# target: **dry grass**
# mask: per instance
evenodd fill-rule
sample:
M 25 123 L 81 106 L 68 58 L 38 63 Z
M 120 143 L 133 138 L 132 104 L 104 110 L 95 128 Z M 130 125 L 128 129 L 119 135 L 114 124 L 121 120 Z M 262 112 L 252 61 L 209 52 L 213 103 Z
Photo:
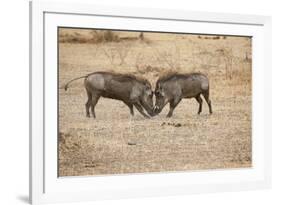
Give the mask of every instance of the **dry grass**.
M 175 110 L 173 118 L 168 119 L 164 117 L 168 111 L 168 106 L 157 116 L 149 120 L 145 119 L 135 110 L 135 117 L 130 117 L 129 110 L 123 103 L 115 100 L 101 98 L 96 108 L 97 119 L 86 118 L 84 105 L 86 100 L 86 95 L 83 85 L 83 80 L 73 83 L 67 92 L 61 89 L 59 91 L 59 176 L 70 176 L 106 174 L 136 173 L 166 171 L 180 171 L 204 169 L 233 168 L 250 167 L 252 163 L 251 136 L 251 39 L 239 37 L 223 37 L 170 34 L 144 33 L 146 41 L 137 39 L 140 33 L 136 32 L 113 32 L 122 41 L 97 43 L 77 43 L 60 40 L 59 51 L 59 81 L 60 87 L 72 78 L 96 71 L 111 71 L 136 74 L 145 77 L 154 85 L 158 77 L 165 72 L 173 71 L 184 72 L 201 72 L 209 76 L 211 88 L 210 95 L 213 106 L 213 115 L 208 114 L 207 103 L 203 103 L 203 113 L 199 116 L 197 115 L 198 105 L 195 99 L 183 100 Z M 78 32 L 82 39 L 91 34 L 92 30 L 75 30 L 61 29 L 60 38 Z

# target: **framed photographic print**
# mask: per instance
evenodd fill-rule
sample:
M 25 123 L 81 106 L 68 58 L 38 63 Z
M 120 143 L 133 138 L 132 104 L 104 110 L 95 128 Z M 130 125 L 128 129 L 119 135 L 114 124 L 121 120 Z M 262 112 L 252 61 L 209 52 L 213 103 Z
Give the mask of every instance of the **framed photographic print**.
M 81 4 L 37 1 L 30 3 L 30 199 L 32 204 L 139 197 L 256 189 L 270 187 L 271 180 L 271 17 L 261 16 L 166 10 L 110 7 Z

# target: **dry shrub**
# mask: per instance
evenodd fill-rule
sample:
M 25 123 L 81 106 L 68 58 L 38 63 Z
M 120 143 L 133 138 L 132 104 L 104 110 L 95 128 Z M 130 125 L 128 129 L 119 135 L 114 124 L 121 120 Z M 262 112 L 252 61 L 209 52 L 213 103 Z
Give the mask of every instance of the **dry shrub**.
M 105 55 L 109 61 L 111 66 L 113 66 L 117 64 L 120 65 L 122 65 L 126 63 L 126 59 L 129 53 L 132 46 L 131 43 L 112 43 L 106 46 L 102 47 L 102 50 Z
M 149 73 L 153 73 L 154 74 L 159 73 L 163 71 L 163 68 L 162 68 L 158 66 L 152 65 L 153 63 L 153 59 L 151 59 L 151 56 L 146 56 L 141 52 L 139 52 L 136 56 L 135 60 L 135 64 L 136 72 L 134 73 L 142 75 Z
M 135 62 L 135 66 L 137 71 L 140 72 L 142 71 L 145 66 L 146 68 L 146 65 L 144 63 L 144 54 L 141 52 L 139 52 L 136 56 Z
M 117 34 L 111 31 L 107 31 L 103 32 L 103 38 L 104 42 L 119 42 L 119 38 Z
M 156 74 L 160 73 L 161 71 L 162 73 L 162 68 L 154 66 L 148 65 L 144 65 L 146 66 L 140 67 L 142 68 L 138 67 L 136 72 L 133 74 L 138 74 L 143 75 L 151 73 Z
M 109 61 L 111 65 L 114 65 L 116 57 L 116 52 L 117 54 L 116 49 L 117 48 L 113 45 L 109 45 L 111 46 L 102 47 L 103 52 Z
M 74 33 L 70 33 L 60 34 L 59 38 L 59 42 L 62 43 L 86 43 L 91 39 L 87 39 L 83 37 L 82 37 L 78 34 L 76 32 Z
M 134 41 L 138 40 L 138 37 L 120 37 L 120 41 Z
M 135 63 L 136 73 L 142 74 L 143 75 L 146 73 L 152 73 L 154 77 L 155 76 L 159 76 L 159 73 L 165 72 L 176 71 L 181 71 L 181 63 L 182 63 L 180 47 L 176 43 L 172 42 L 170 42 L 166 48 L 158 48 L 156 44 L 151 45 L 151 41 L 145 38 L 142 42 L 145 44 L 141 44 L 143 49 L 140 50 L 148 50 L 151 52 L 138 52 L 135 56 Z
M 252 62 L 252 56 L 247 52 L 245 53 L 245 57 L 244 61 L 247 62 Z
M 191 65 L 193 65 L 194 69 L 198 68 L 196 69 L 204 70 L 204 72 L 207 72 L 211 70 L 209 69 L 215 68 L 219 68 L 222 63 L 222 61 L 219 56 L 218 53 L 212 52 L 206 49 L 207 48 L 202 48 L 198 46 L 196 50 L 199 50 L 195 53 L 193 53 L 192 52 L 190 62 L 191 60 Z
M 233 70 L 234 58 L 235 58 L 234 56 L 231 48 L 224 48 L 219 51 L 222 58 L 223 58 L 225 65 L 225 72 L 226 78 L 231 79 L 232 79 L 233 75 Z
M 248 79 L 243 79 L 246 77 L 251 77 L 251 74 L 249 75 L 244 72 L 251 72 L 251 64 L 251 60 L 247 55 L 244 60 L 244 58 L 238 57 L 233 54 L 233 52 L 232 48 L 228 48 L 224 47 L 224 48 L 217 50 L 219 56 L 224 64 L 225 74 L 225 78 L 230 80 L 234 78 L 242 80 L 250 80 Z
M 168 49 L 162 50 L 161 50 L 156 47 L 150 47 L 155 51 L 155 55 L 159 65 L 160 65 L 164 68 L 174 70 L 180 70 L 181 68 L 181 52 L 179 47 L 176 43 L 172 43 Z M 164 62 L 164 66 L 163 64 Z
M 223 39 L 227 39 L 227 36 L 206 36 L 202 37 L 201 35 L 196 36 L 200 39 L 216 40 Z
M 232 71 L 232 77 L 230 81 L 229 79 L 229 84 L 234 86 L 237 85 L 242 85 L 240 84 L 251 86 L 252 79 L 252 75 L 251 64 L 252 63 L 246 62 L 241 61 L 236 65 L 240 67 Z
M 129 53 L 132 46 L 132 44 L 130 43 L 123 43 L 119 45 L 118 49 L 116 49 L 117 53 L 118 56 L 120 61 L 119 65 L 122 65 L 126 63 L 125 61 Z
M 198 38 L 200 39 L 204 38 L 203 39 L 213 40 L 217 40 L 221 39 L 221 37 L 216 35 L 217 36 L 208 36 L 206 35 L 203 37 L 199 35 Z
M 142 31 L 139 36 L 140 41 L 141 40 L 144 40 L 144 35 Z
M 141 42 L 146 44 L 150 44 L 153 42 L 151 40 L 147 38 L 147 35 L 146 37 L 142 31 L 139 36 L 140 43 Z
M 244 56 L 238 55 L 234 53 L 232 47 L 219 45 L 217 46 L 211 43 L 207 46 L 202 46 L 202 47 L 194 45 L 197 52 L 191 53 L 187 59 L 189 63 L 189 70 L 192 72 L 199 72 L 197 71 L 203 72 L 208 75 L 217 80 L 222 81 L 227 84 L 232 86 L 238 84 L 245 83 L 247 84 L 251 82 L 251 66 L 251 55 L 246 52 Z
M 91 30 L 93 31 L 85 32 L 70 32 L 72 31 L 66 32 L 61 32 L 59 36 L 59 42 L 64 43 L 95 43 L 93 44 L 99 43 L 114 42 L 118 42 L 120 41 L 119 37 L 115 32 L 111 31 L 101 31 Z

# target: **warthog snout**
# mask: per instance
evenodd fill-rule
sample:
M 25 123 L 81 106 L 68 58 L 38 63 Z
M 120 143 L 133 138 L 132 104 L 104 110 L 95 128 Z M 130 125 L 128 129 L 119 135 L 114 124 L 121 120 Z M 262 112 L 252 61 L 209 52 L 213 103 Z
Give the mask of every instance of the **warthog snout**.
M 154 105 L 153 112 L 155 112 L 159 111 L 160 107 L 159 109 L 159 106 L 156 105 L 155 107 Z
M 161 108 L 157 105 L 156 104 L 153 108 L 154 115 L 156 115 L 160 113 L 161 112 Z

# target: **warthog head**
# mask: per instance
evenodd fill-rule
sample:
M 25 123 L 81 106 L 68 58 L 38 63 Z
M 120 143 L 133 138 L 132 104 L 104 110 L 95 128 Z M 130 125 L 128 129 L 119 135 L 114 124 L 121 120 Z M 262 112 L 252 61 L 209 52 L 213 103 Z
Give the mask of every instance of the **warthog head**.
M 167 97 L 165 96 L 165 92 L 162 86 L 158 84 L 156 87 L 154 94 L 155 93 L 156 100 L 155 105 L 153 109 L 155 115 L 159 114 L 167 103 L 168 101 L 167 102 Z
M 153 110 L 154 106 L 153 101 L 153 91 L 150 84 L 148 84 L 150 83 L 146 84 L 142 95 L 141 98 L 141 103 L 142 105 L 150 116 L 153 116 L 154 114 Z

